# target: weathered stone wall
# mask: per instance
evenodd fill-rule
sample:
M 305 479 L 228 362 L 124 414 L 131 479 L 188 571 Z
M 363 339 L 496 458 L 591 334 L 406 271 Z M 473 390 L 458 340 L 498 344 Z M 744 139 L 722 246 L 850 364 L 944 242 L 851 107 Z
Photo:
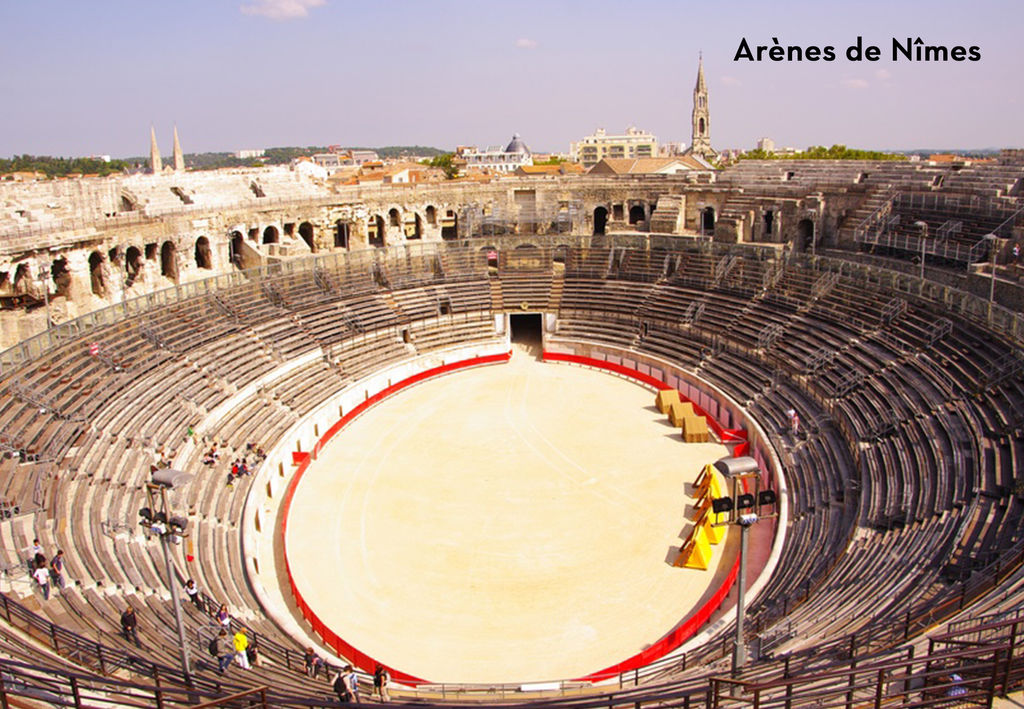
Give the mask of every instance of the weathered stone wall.
M 45 285 L 55 323 L 168 285 L 309 254 L 489 234 L 594 233 L 603 217 L 605 232 L 649 231 L 659 198 L 665 197 L 665 216 L 655 223 L 679 235 L 698 236 L 702 231 L 702 214 L 712 213 L 702 232 L 722 242 L 751 241 L 803 249 L 852 246 L 850 224 L 863 218 L 871 203 L 868 198 L 889 188 L 888 183 L 866 184 L 867 177 L 884 169 L 899 178 L 933 182 L 935 169 L 923 170 L 911 165 L 838 165 L 769 161 L 716 174 L 618 177 L 562 176 L 499 179 L 485 184 L 464 182 L 332 187 L 277 169 L 102 178 L 0 187 L 0 294 L 8 308 L 0 312 L 0 347 L 5 347 L 46 326 L 41 302 Z M 13 296 L 30 295 L 28 311 Z

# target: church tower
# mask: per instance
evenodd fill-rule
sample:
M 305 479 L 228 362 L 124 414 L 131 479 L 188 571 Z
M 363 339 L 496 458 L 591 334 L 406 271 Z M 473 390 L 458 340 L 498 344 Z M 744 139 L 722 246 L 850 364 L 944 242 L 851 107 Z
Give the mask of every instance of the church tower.
M 175 124 L 173 132 L 173 155 L 174 171 L 179 172 L 184 171 L 185 165 L 182 151 L 179 140 L 177 129 Z
M 162 172 L 162 162 L 155 134 L 155 130 L 151 124 L 151 137 L 150 160 L 150 166 L 153 174 L 158 174 Z
M 708 161 L 717 157 L 717 153 L 712 149 L 710 139 L 710 123 L 708 93 L 703 70 L 702 55 L 699 64 L 696 84 L 693 94 L 692 128 L 690 153 Z

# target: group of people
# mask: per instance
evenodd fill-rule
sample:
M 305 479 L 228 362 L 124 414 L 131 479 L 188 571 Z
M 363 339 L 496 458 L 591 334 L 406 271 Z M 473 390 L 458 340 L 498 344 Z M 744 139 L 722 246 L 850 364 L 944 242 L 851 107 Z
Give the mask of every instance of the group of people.
M 215 465 L 218 460 L 219 460 L 220 454 L 217 447 L 217 443 L 215 441 L 208 450 L 204 454 L 202 461 L 204 465 L 211 466 Z
M 340 703 L 360 703 L 359 684 L 358 676 L 351 665 L 347 665 L 335 675 L 332 686 Z M 390 681 L 390 674 L 382 665 L 377 664 L 373 678 L 374 692 L 381 702 L 389 702 L 388 685 Z
M 227 486 L 233 486 L 235 481 L 245 475 L 251 475 L 255 472 L 266 456 L 262 448 L 250 442 L 246 446 L 246 450 L 243 455 L 234 459 L 227 478 Z
M 217 662 L 218 672 L 222 674 L 235 662 L 241 669 L 248 669 L 259 664 L 259 648 L 257 638 L 250 640 L 245 628 L 239 628 L 235 633 L 231 633 L 231 617 L 226 604 L 222 604 L 211 616 L 217 629 L 208 643 L 208 652 Z M 33 568 L 32 575 L 40 588 L 45 600 L 49 599 L 51 581 L 61 589 L 65 587 L 63 550 L 58 550 L 53 558 L 48 561 L 40 541 L 37 537 L 33 542 L 31 564 Z M 358 703 L 360 699 L 358 675 L 351 665 L 347 665 L 334 676 L 332 687 L 342 703 Z M 138 632 L 138 621 L 134 607 L 128 605 L 120 616 L 121 634 L 125 640 L 141 647 Z M 374 692 L 382 702 L 389 702 L 388 686 L 390 682 L 390 674 L 386 668 L 378 663 L 373 678 Z M 326 666 L 313 647 L 308 647 L 304 656 L 305 669 L 308 676 L 315 679 Z M 204 610 L 203 601 L 194 579 L 187 579 L 184 588 L 185 595 L 200 611 Z
M 210 640 L 208 644 L 208 652 L 218 663 L 218 672 L 223 674 L 234 661 L 241 669 L 248 669 L 259 664 L 259 652 L 258 641 L 255 637 L 250 641 L 245 628 L 239 628 L 232 636 L 228 628 L 222 626 Z
M 32 576 L 45 600 L 49 601 L 51 583 L 61 590 L 65 588 L 64 567 L 64 553 L 61 549 L 48 561 L 44 550 L 38 538 L 35 538 L 31 551 L 31 558 L 29 562 Z
M 346 665 L 334 675 L 332 687 L 341 703 L 360 703 L 359 678 L 352 665 Z M 382 703 L 390 701 L 388 686 L 390 682 L 390 674 L 384 666 L 377 663 L 373 678 L 374 692 Z M 324 660 L 317 655 L 314 648 L 310 646 L 305 650 L 304 661 L 307 676 L 314 679 L 325 666 Z

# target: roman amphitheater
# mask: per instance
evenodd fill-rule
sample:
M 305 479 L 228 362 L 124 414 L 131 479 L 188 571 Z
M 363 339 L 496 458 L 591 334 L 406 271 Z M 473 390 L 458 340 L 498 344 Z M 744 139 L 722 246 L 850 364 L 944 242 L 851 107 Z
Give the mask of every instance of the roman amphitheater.
M 995 163 L 745 161 L 724 170 L 667 176 L 503 178 L 492 182 L 330 187 L 282 168 L 0 184 L 0 428 L 3 554 L 0 693 L 2 706 L 334 706 L 333 674 L 306 675 L 303 654 L 310 645 L 332 668 L 355 664 L 367 699 L 378 662 L 390 668 L 392 702 L 566 706 L 930 706 L 959 699 L 982 705 L 1024 683 L 1020 644 L 1024 589 L 1024 317 L 1020 246 L 1024 238 L 1024 153 L 1007 149 Z M 705 465 L 729 456 L 754 459 L 758 486 L 774 492 L 773 513 L 750 527 L 750 547 L 740 564 L 740 528 L 730 527 L 707 572 L 672 564 L 693 527 L 697 477 Z M 212 614 L 222 605 L 260 647 L 259 666 L 220 673 L 207 652 Z M 652 406 L 662 390 L 676 390 L 707 420 L 710 441 L 687 443 Z M 64 550 L 66 585 L 45 600 L 28 574 L 36 538 L 48 556 Z M 746 570 L 744 637 L 748 662 L 732 665 L 741 568 Z M 176 624 L 173 600 L 189 577 L 201 590 Z M 140 647 L 122 637 L 120 617 L 128 605 L 137 612 Z M 225 485 L 240 457 L 256 468 Z

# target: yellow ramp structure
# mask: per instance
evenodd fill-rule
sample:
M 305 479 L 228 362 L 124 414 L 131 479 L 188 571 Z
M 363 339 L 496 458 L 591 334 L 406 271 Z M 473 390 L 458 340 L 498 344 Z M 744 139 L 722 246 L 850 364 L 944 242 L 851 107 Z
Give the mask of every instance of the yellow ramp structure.
M 686 418 L 694 415 L 693 407 L 691 402 L 675 402 L 670 407 L 668 413 L 670 423 L 675 427 L 682 427 Z
M 698 526 L 687 543 L 682 548 L 673 565 L 677 567 L 692 568 L 708 570 L 712 559 L 712 551 L 703 526 Z
M 667 414 L 672 404 L 680 402 L 680 396 L 678 391 L 674 389 L 664 389 L 657 392 L 655 404 L 661 414 Z
M 684 416 L 681 423 L 683 440 L 686 442 L 699 442 L 701 443 L 709 441 L 709 433 L 707 425 L 706 417 L 693 415 L 692 414 Z

